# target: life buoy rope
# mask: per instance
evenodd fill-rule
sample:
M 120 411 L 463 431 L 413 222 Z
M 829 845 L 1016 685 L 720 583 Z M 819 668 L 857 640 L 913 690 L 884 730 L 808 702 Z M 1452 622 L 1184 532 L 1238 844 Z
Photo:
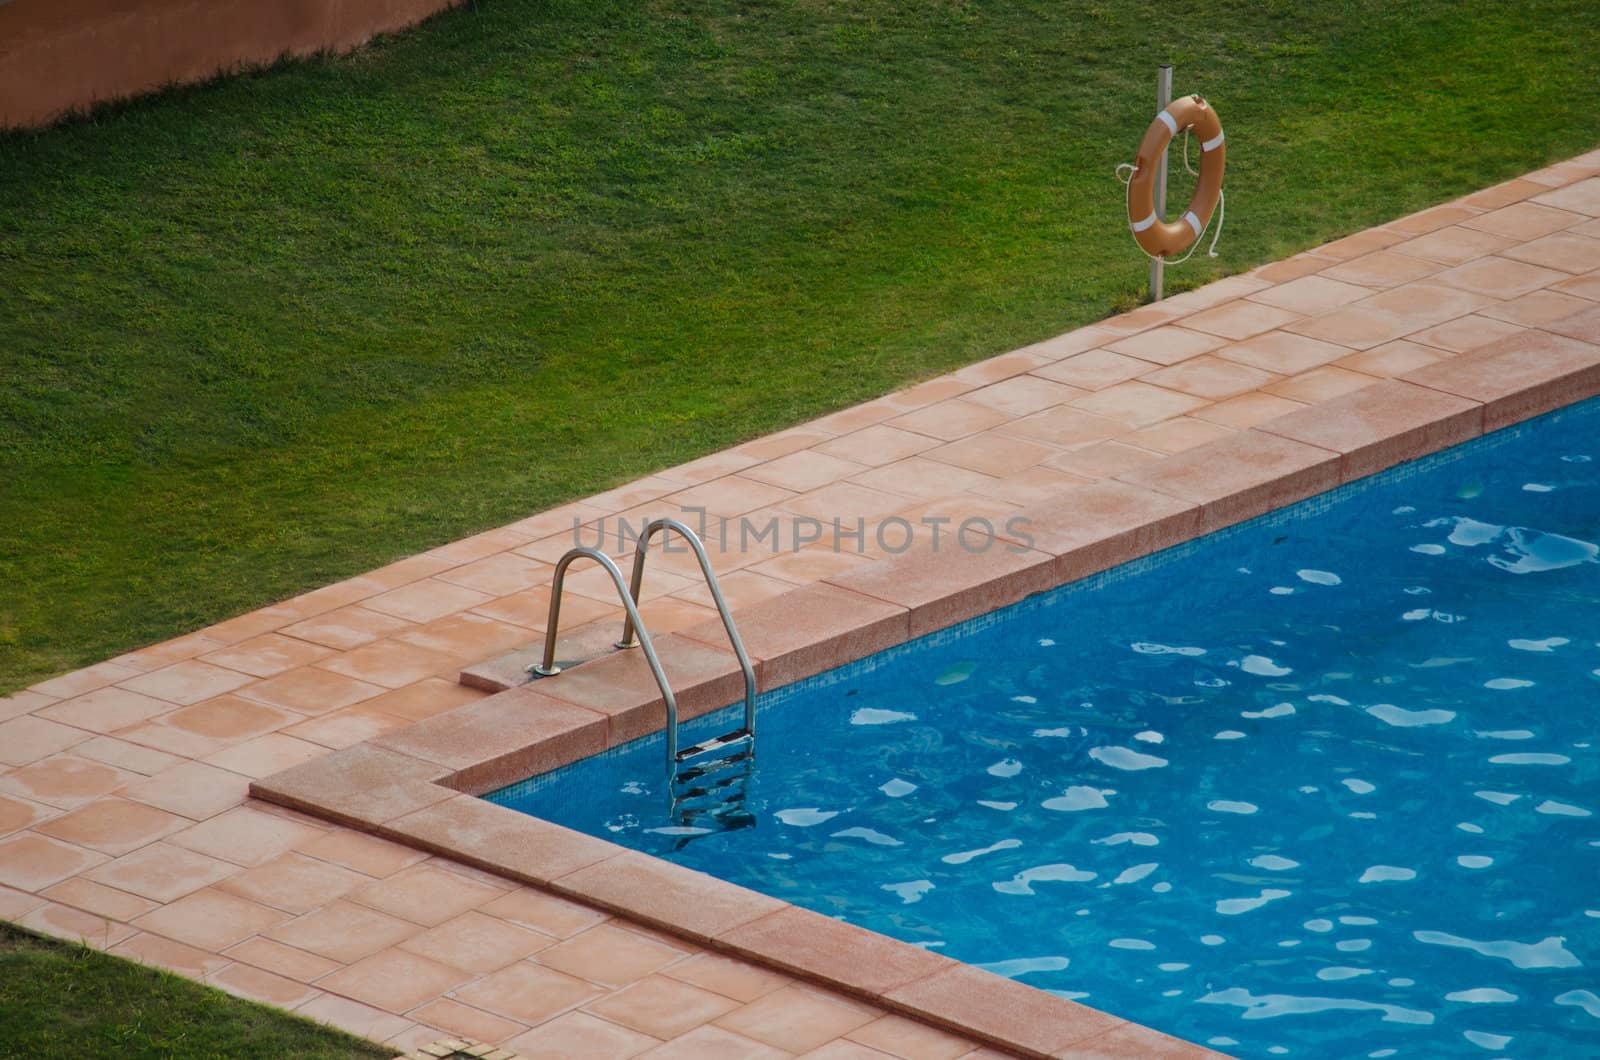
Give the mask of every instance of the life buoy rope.
M 1148 256 L 1165 259 L 1188 248 L 1184 257 L 1170 263 L 1176 264 L 1188 258 L 1210 224 L 1213 212 L 1223 203 L 1222 182 L 1226 156 L 1225 137 L 1215 111 L 1198 95 L 1181 97 L 1156 115 L 1140 144 L 1134 163 L 1117 166 L 1119 181 L 1124 168 L 1131 171 L 1125 182 L 1128 224 L 1135 240 Z M 1186 133 L 1184 163 L 1191 174 L 1196 172 L 1188 167 L 1187 136 L 1191 131 L 1201 142 L 1201 162 L 1195 191 L 1183 215 L 1176 221 L 1163 221 L 1153 208 L 1154 184 L 1160 158 L 1178 131 Z M 1225 205 L 1208 253 L 1214 257 L 1225 214 Z

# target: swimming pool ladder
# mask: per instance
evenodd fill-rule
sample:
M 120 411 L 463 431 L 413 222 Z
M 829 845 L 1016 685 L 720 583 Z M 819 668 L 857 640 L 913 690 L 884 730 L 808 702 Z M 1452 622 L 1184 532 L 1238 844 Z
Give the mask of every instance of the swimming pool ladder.
M 607 571 L 620 596 L 626 615 L 622 635 L 616 645 L 620 649 L 640 647 L 663 699 L 666 711 L 666 777 L 670 811 L 675 817 L 712 816 L 736 816 L 742 812 L 743 793 L 740 776 L 718 776 L 734 766 L 747 772 L 754 754 L 756 683 L 753 669 L 700 538 L 688 526 L 673 518 L 658 518 L 648 522 L 638 540 L 630 581 L 626 585 L 615 561 L 597 548 L 577 545 L 562 556 L 555 567 L 542 663 L 529 666 L 527 671 L 542 678 L 560 673 L 555 657 L 564 580 L 569 565 L 580 557 L 595 560 Z M 742 671 L 745 689 L 743 726 L 679 750 L 679 723 L 676 699 L 637 607 L 650 540 L 660 531 L 677 531 L 691 546 Z M 701 802 L 708 796 L 714 797 L 709 805 Z

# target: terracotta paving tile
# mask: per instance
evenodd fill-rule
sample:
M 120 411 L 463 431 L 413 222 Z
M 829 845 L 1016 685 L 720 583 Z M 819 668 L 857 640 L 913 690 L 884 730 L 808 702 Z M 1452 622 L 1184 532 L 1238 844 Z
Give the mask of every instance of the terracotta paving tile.
M 1592 308 L 1547 324 L 1544 330 L 1596 346 L 1600 346 L 1600 309 Z M 1522 344 L 1535 346 L 1541 341 L 1536 333 L 1526 333 L 1515 340 L 1508 340 L 1504 345 L 1512 346 Z M 1574 354 L 1580 351 L 1571 350 Z
M 569 938 L 608 919 L 607 915 L 595 909 L 543 891 L 526 888 L 518 888 L 480 908 L 481 913 L 511 922 L 557 938 Z
M 364 608 L 407 620 L 416 623 L 423 623 L 488 602 L 492 595 L 435 578 L 426 578 L 379 595 L 364 602 Z
M 1561 162 L 1524 175 L 1524 179 L 1553 188 L 1560 188 L 1570 185 L 1575 185 L 1600 172 L 1600 166 L 1587 160 L 1587 155 L 1580 158 Z
M 1531 293 L 1507 302 L 1485 307 L 1479 311 L 1480 315 L 1530 327 L 1546 324 L 1591 307 L 1592 303 L 1585 299 L 1558 291 L 1547 289 Z
M 1078 487 L 1049 502 L 1025 510 L 1035 548 L 1056 558 L 1052 575 L 1057 583 L 1064 583 L 1150 553 L 1193 536 L 1200 522 L 1195 504 L 1120 482 L 1106 481 Z
M 1008 417 L 1000 411 L 962 399 L 952 398 L 897 417 L 887 424 L 900 430 L 940 440 L 951 441 L 1005 423 Z
M 1306 253 L 1257 267 L 1248 274 L 1253 277 L 1274 284 L 1285 283 L 1320 271 L 1331 263 L 1329 259 Z
M 232 691 L 250 682 L 252 678 L 244 673 L 192 659 L 136 676 L 122 682 L 122 687 L 180 705 L 187 705 Z
M 550 579 L 551 564 L 512 552 L 500 552 L 441 573 L 437 579 L 493 596 L 503 596 L 548 583 Z
M 1343 346 L 1287 332 L 1271 332 L 1240 343 L 1219 349 L 1215 357 L 1263 371 L 1281 374 L 1290 374 L 1312 368 L 1344 356 L 1349 351 Z
M 475 608 L 472 613 L 481 614 L 501 622 L 517 625 L 527 630 L 540 632 L 545 631 L 549 608 L 550 588 L 545 586 L 497 598 Z M 591 599 L 580 594 L 565 597 L 562 606 L 562 623 L 576 627 L 617 612 L 619 608 L 614 604 Z
M 187 762 L 154 776 L 129 785 L 121 793 L 126 797 L 197 820 L 202 820 L 242 802 L 247 793 L 248 781 L 245 777 L 199 762 Z
M 59 701 L 56 697 L 44 695 L 30 690 L 23 690 L 7 696 L 0 696 L 0 722 L 24 715 L 51 705 Z
M 1460 265 L 1479 257 L 1500 251 L 1512 245 L 1514 240 L 1486 232 L 1455 226 L 1450 226 L 1394 246 L 1393 250 L 1397 253 L 1444 265 Z
M 1077 388 L 1044 378 L 1025 375 L 1007 379 L 968 393 L 963 400 L 1003 413 L 1010 417 L 1024 416 L 1060 404 L 1083 393 Z
M 937 444 L 937 441 L 925 435 L 880 423 L 836 438 L 817 447 L 817 453 L 871 466 L 877 466 L 914 455 Z
M 299 844 L 316 837 L 323 830 L 245 805 L 233 809 L 188 828 L 170 837 L 171 844 L 245 867 L 262 865 Z
M 1372 253 L 1346 261 L 1325 270 L 1322 275 L 1334 280 L 1371 287 L 1389 287 L 1415 281 L 1440 271 L 1441 265 L 1385 250 Z
M 1415 235 L 1424 234 L 1451 224 L 1463 223 L 1480 215 L 1481 208 L 1475 209 L 1472 204 L 1463 203 L 1457 204 L 1446 204 L 1430 208 L 1389 223 L 1383 226 L 1386 231 Z
M 56 755 L 0 776 L 0 791 L 20 796 L 61 809 L 71 809 L 116 790 L 129 782 L 143 780 L 140 776 L 106 765 L 71 755 Z
M 846 1039 L 863 1044 L 893 1056 L 913 1060 L 952 1060 L 971 1051 L 971 1042 L 927 1025 L 895 1014 L 889 1014 L 850 1032 Z
M 1162 453 L 1180 452 L 1218 439 L 1232 433 L 1233 428 L 1191 417 L 1180 417 L 1127 434 L 1124 438 L 1129 443 Z
M 657 1039 L 581 1012 L 570 1012 L 505 1042 L 506 1048 L 527 1056 L 536 1056 L 544 1060 L 620 1060 L 637 1055 L 662 1043 Z
M 1162 365 L 1171 365 L 1215 349 L 1223 342 L 1213 335 L 1182 327 L 1164 326 L 1123 339 L 1108 347 L 1109 351 Z
M 0 763 L 15 766 L 23 766 L 72 747 L 90 738 L 91 732 L 31 715 L 25 715 L 0 723 Z
M 74 698 L 60 701 L 39 711 L 35 716 L 96 733 L 110 733 L 175 709 L 174 704 L 114 686 L 110 686 Z M 0 748 L 7 744 L 6 728 L 11 722 L 0 724 Z M 50 751 L 61 750 L 65 747 L 52 747 Z
M 1593 216 L 1600 216 L 1600 179 L 1590 178 L 1559 189 L 1538 195 L 1534 201 L 1544 205 Z
M 844 527 L 854 527 L 857 520 L 873 520 L 893 512 L 904 506 L 905 498 L 901 495 L 867 487 L 854 482 L 840 482 L 797 497 L 785 503 L 785 512 L 814 519 L 831 528 L 836 520 Z M 743 560 L 746 551 L 750 552 L 752 562 L 759 561 L 759 556 L 774 554 L 785 545 L 793 545 L 793 524 L 790 525 L 790 541 L 778 541 L 773 548 L 762 547 L 759 553 L 754 550 L 754 540 L 742 540 L 730 525 L 727 533 L 730 548 L 739 550 L 734 556 Z M 728 565 L 712 556 L 713 567 L 720 575 Z M 941 444 L 932 439 L 924 439 L 930 449 Z
M 47 898 L 31 894 L 0 884 L 0 919 L 18 921 L 29 912 L 47 904 Z
M 318 989 L 297 981 L 243 963 L 234 963 L 206 978 L 208 984 L 240 997 L 281 1008 L 293 1008 L 317 996 Z
M 384 1041 L 410 1028 L 411 1022 L 406 1019 L 356 1001 L 329 994 L 324 994 L 296 1008 L 297 1015 L 340 1028 L 351 1034 L 375 1041 Z
M 769 970 L 759 965 L 706 951 L 667 967 L 660 973 L 741 1002 L 751 1002 L 794 982 L 790 978 Z
M 1346 482 L 1369 475 L 1407 460 L 1464 442 L 1482 433 L 1483 415 L 1477 403 L 1392 379 L 1262 425 L 1259 430 L 1343 454 L 1342 475 Z
M 217 884 L 216 889 L 295 915 L 306 913 L 369 882 L 369 878 L 352 870 L 315 859 L 299 853 L 292 852 L 282 854 Z
M 1584 216 L 1535 203 L 1517 202 L 1461 222 L 1463 226 L 1518 240 L 1532 240 L 1581 222 Z
M 1376 378 L 1333 366 L 1324 366 L 1271 385 L 1265 391 L 1271 395 L 1307 403 L 1317 403 L 1326 401 L 1377 382 Z
M 319 757 L 328 751 L 325 747 L 279 733 L 271 733 L 208 755 L 204 762 L 251 779 L 261 779 Z
M 443 617 L 396 635 L 396 640 L 430 649 L 464 662 L 476 662 L 527 642 L 528 630 L 523 626 L 501 622 L 479 613 L 463 612 Z
M 1359 300 L 1370 293 L 1365 287 L 1344 282 L 1326 276 L 1312 275 L 1252 294 L 1248 300 L 1307 315 L 1322 312 Z
M 399 1014 L 448 992 L 471 979 L 472 974 L 399 949 L 386 949 L 322 978 L 317 985 L 321 989 Z
M 317 588 L 276 605 L 277 609 L 301 619 L 313 617 L 359 601 L 384 590 L 385 586 L 376 580 L 359 576 Z
M 1494 297 L 1436 283 L 1431 276 L 1426 283 L 1416 283 L 1375 293 L 1355 304 L 1354 308 L 1380 311 L 1398 322 L 1410 324 L 1414 328 L 1430 326 L 1470 313 L 1495 301 Z
M 36 830 L 45 835 L 114 856 L 128 853 L 146 844 L 170 835 L 191 824 L 190 820 L 142 804 L 115 798 L 104 798 L 37 826 Z
M 1208 355 L 1202 355 L 1177 365 L 1152 372 L 1142 377 L 1143 382 L 1214 401 L 1223 399 L 1256 389 L 1277 378 L 1274 374 L 1242 364 Z
M 1030 345 L 1027 349 L 1053 360 L 1060 360 L 1115 340 L 1125 335 L 1125 331 L 1092 325 L 1073 330 Z
M 736 610 L 748 607 L 782 594 L 793 588 L 792 584 L 777 578 L 747 570 L 735 570 L 724 576 L 719 572 L 719 583 L 728 606 Z M 713 604 L 709 590 L 704 585 L 681 590 L 673 596 L 708 607 Z
M 1020 505 L 1032 504 L 1049 498 L 1074 485 L 1083 484 L 1087 479 L 1041 466 L 1037 466 L 1002 478 L 993 483 L 978 488 L 979 494 Z
M 285 725 L 300 721 L 301 715 L 247 700 L 230 694 L 177 710 L 161 720 L 161 724 L 181 729 L 215 741 L 224 746 L 272 732 Z
M 878 423 L 898 413 L 899 409 L 880 401 L 871 401 L 836 412 L 813 421 L 810 425 L 820 432 L 835 435 L 844 435 Z
M 1567 273 L 1586 273 L 1600 268 L 1600 239 L 1568 232 L 1561 232 L 1507 249 L 1504 253 L 1506 257 Z
M 1391 378 L 1401 376 L 1429 364 L 1446 359 L 1450 356 L 1449 352 L 1422 345 L 1409 340 L 1397 340 L 1366 351 L 1354 353 L 1335 362 L 1335 366 L 1381 378 Z
M 965 964 L 956 966 L 891 993 L 892 999 L 957 1019 L 980 1032 L 1008 1039 L 1039 1053 L 1061 1055 L 1068 1047 L 1122 1025 L 1123 1021 L 1114 1016 L 1044 993 Z
M 853 481 L 871 488 L 913 499 L 929 499 L 976 487 L 990 481 L 990 476 L 920 456 L 915 456 L 882 467 L 870 469 L 855 476 Z
M 410 627 L 412 623 L 400 618 L 355 606 L 338 609 L 319 616 L 284 627 L 282 633 L 341 651 L 346 651 L 372 642 L 390 634 Z
M 381 881 L 369 884 L 351 895 L 351 900 L 431 928 L 505 894 L 507 887 L 496 887 L 428 864 L 411 867 Z
M 768 505 L 778 504 L 792 497 L 795 491 L 746 477 L 742 473 L 708 481 L 676 493 L 665 499 L 676 505 L 687 508 L 702 508 L 713 516 L 735 517 Z
M 1118 420 L 1088 413 L 1072 407 L 1061 406 L 1013 421 L 995 429 L 1001 433 L 1046 442 L 1056 446 L 1077 447 L 1108 439 L 1125 430 L 1125 425 Z M 1128 384 L 1113 384 L 1111 389 Z
M 975 384 L 945 376 L 920 383 L 904 390 L 892 393 L 879 400 L 897 407 L 903 411 L 933 405 L 974 389 Z
M 1161 463 L 1135 469 L 1119 477 L 1130 484 L 1162 492 L 1202 506 L 1202 530 L 1211 531 L 1331 488 L 1339 482 L 1339 456 L 1332 452 L 1252 430 L 1169 457 Z
M 664 976 L 653 974 L 589 1004 L 586 1011 L 658 1039 L 672 1039 L 741 1006 L 737 1001 Z
M 740 454 L 754 457 L 759 461 L 768 461 L 809 447 L 826 440 L 830 435 L 811 429 L 809 425 L 798 427 L 778 432 L 741 445 L 734 450 Z
M 1149 370 L 1148 361 L 1103 349 L 1093 349 L 1035 369 L 1032 374 L 1086 391 L 1098 390 L 1135 377 Z
M 1108 478 L 1135 467 L 1159 459 L 1159 454 L 1120 442 L 1109 441 L 1080 448 L 1051 458 L 1045 462 L 1047 467 L 1060 469 L 1078 476 L 1091 479 Z
M 234 694 L 240 698 L 279 707 L 302 714 L 316 715 L 364 701 L 385 691 L 382 687 L 316 667 L 309 666 L 287 672 L 278 676 L 246 686 Z
M 767 1046 L 752 1039 L 712 1025 L 707 1025 L 693 1030 L 682 1036 L 639 1055 L 645 1060 L 786 1060 L 792 1053 Z
M 1522 326 L 1475 314 L 1471 314 L 1410 334 L 1409 341 L 1455 353 L 1465 352 L 1519 334 L 1524 330 Z
M 1592 273 L 1587 275 L 1573 277 L 1553 286 L 1553 290 L 1594 301 L 1600 301 L 1600 273 Z
M 988 475 L 998 477 L 1013 474 L 1033 466 L 1054 453 L 1054 449 L 1013 438 L 994 432 L 985 432 L 938 447 L 924 454 L 929 459 Z
M 590 928 L 538 953 L 535 959 L 540 965 L 608 987 L 619 987 L 661 970 L 693 952 L 687 944 L 672 945 L 608 922 Z
M 262 932 L 288 919 L 289 914 L 213 888 L 204 888 L 143 915 L 133 922 L 139 929 L 205 950 L 217 952 Z
M 441 997 L 420 1006 L 409 1013 L 410 1018 L 420 1019 L 462 1038 L 492 1044 L 500 1044 L 512 1036 L 528 1030 L 527 1026 L 519 1022 L 504 1019 L 445 997 Z M 546 1024 L 540 1028 L 541 1033 L 552 1024 Z
M 948 959 L 926 950 L 901 945 L 879 934 L 791 905 L 762 918 L 719 934 L 718 945 L 737 953 L 756 956 L 770 966 L 789 973 L 823 978 L 861 993 L 880 994 L 902 984 L 933 973 L 950 963 Z
M 1060 1052 L 1054 1055 L 1069 1057 L 1075 1060 L 1211 1060 L 1221 1054 L 1133 1023 L 1125 1023 L 1118 1027 L 1070 1045 L 1064 1053 Z
M 479 911 L 469 911 L 401 944 L 401 949 L 468 972 L 487 974 L 523 959 L 553 944 L 556 940 L 550 936 L 523 928 Z
M 109 860 L 105 855 L 31 832 L 20 832 L 0 841 L 0 884 L 26 891 L 39 891 Z
M 1208 403 L 1204 399 L 1155 386 L 1136 380 L 1119 384 L 1073 401 L 1071 405 L 1075 409 L 1118 422 L 1129 428 L 1143 427 L 1176 416 L 1184 414 Z
M 116 889 L 98 884 L 81 877 L 75 877 L 63 881 L 41 892 L 44 896 L 59 904 L 66 905 L 112 920 L 127 922 L 142 914 L 158 907 L 157 903 Z
M 977 362 L 951 373 L 953 378 L 980 386 L 1024 375 L 1032 369 L 1055 359 L 1048 354 L 1025 348 Z
M 247 940 L 229 948 L 224 954 L 234 959 L 302 983 L 310 983 L 343 965 L 339 963 L 259 936 Z
M 270 929 L 266 934 L 272 940 L 340 963 L 352 963 L 394 945 L 421 932 L 423 928 L 416 924 L 343 899 L 327 903 L 304 915 Z
M 893 1055 L 844 1038 L 838 1038 L 803 1054 L 803 1060 L 894 1060 Z
M 117 737 L 99 736 L 77 745 L 73 749 L 74 755 L 118 768 L 127 772 L 150 776 L 182 763 L 182 758 L 161 751 L 139 745 Z
M 78 942 L 104 951 L 135 934 L 133 928 L 78 909 L 52 903 L 48 903 L 30 911 L 19 920 L 20 926 L 38 933 L 67 941 Z
M 24 799 L 0 796 L 0 836 L 23 830 L 38 822 L 55 816 L 59 811 L 53 808 Z
M 203 979 L 206 975 L 220 970 L 229 963 L 227 959 L 163 937 L 140 932 L 115 945 L 107 952 L 138 963 L 160 968 L 193 979 Z
M 225 644 L 196 633 L 192 633 L 127 653 L 110 660 L 114 664 L 127 667 L 137 672 L 147 672 L 221 648 Z
M 1521 179 L 1514 179 L 1474 193 L 1459 200 L 1465 205 L 1490 210 L 1519 201 L 1547 190 L 1544 185 Z
M 412 724 L 410 720 L 391 715 L 362 704 L 301 722 L 284 730 L 283 735 L 327 749 L 340 750 L 380 737 L 385 734 Z
M 1149 304 L 1101 321 L 1095 326 L 1099 329 L 1123 337 L 1168 323 L 1185 315 L 1190 309 L 1170 299 L 1158 304 Z
M 705 942 L 737 926 L 749 923 L 784 907 L 783 902 L 694 871 L 634 852 L 627 851 L 564 876 L 558 882 L 559 889 L 593 903 L 629 910 L 632 917 L 643 924 L 660 926 Z M 586 941 L 585 946 L 597 945 L 611 936 L 603 935 Z M 631 945 L 632 938 L 619 936 Z
M 1600 346 L 1538 331 L 1528 331 L 1518 336 L 1450 360 L 1422 368 L 1406 377 L 1407 381 L 1484 403 L 1484 430 L 1488 432 L 1596 393 L 1600 388 Z
M 325 669 L 389 688 L 398 688 L 437 674 L 455 665 L 456 660 L 452 656 L 416 645 L 390 640 L 379 640 L 315 664 Z
M 805 1052 L 866 1025 L 882 1015 L 880 1011 L 798 985 L 786 987 L 747 1004 L 715 1021 L 715 1025 L 773 1047 L 795 1053 Z
M 158 902 L 167 903 L 224 879 L 239 871 L 238 866 L 159 841 L 100 865 L 86 874 L 90 880 Z
M 1236 429 L 1245 429 L 1305 406 L 1301 403 L 1267 394 L 1251 393 L 1197 410 L 1190 415 L 1199 419 Z M 1119 467 L 1108 472 L 1104 477 L 1110 477 L 1127 468 Z
M 370 582 L 377 592 L 385 592 L 415 582 L 456 566 L 459 561 L 438 556 L 414 555 L 393 562 L 362 575 L 363 580 Z
M 829 584 L 905 608 L 910 612 L 910 636 L 915 637 L 1016 602 L 1026 596 L 1053 587 L 1049 557 L 995 539 L 984 533 L 964 534 L 957 528 L 936 545 L 931 536 L 919 541 L 903 555 L 886 558 L 827 579 Z
M 142 671 L 113 662 L 106 662 L 97 664 L 42 681 L 30 686 L 30 691 L 60 699 L 82 695 L 100 688 L 120 682 L 138 675 Z
M 349 868 L 374 878 L 386 878 L 426 858 L 424 852 L 381 838 L 342 828 L 338 828 L 297 846 L 296 850 L 316 859 Z
M 277 633 L 267 633 L 201 656 L 202 662 L 242 672 L 258 678 L 270 677 L 315 661 L 330 654 L 329 648 Z
M 553 969 L 523 960 L 461 988 L 454 993 L 455 1000 L 525 1023 L 536 1024 L 602 995 L 604 991 L 590 983 Z
M 842 480 L 863 469 L 865 463 L 813 450 L 800 450 L 748 469 L 741 474 L 745 477 L 796 492 L 805 492 Z
M 1504 299 L 1514 298 L 1542 288 L 1565 277 L 1564 273 L 1496 256 L 1490 255 L 1436 274 L 1430 281 Z
M 831 575 L 847 571 L 867 561 L 861 554 L 851 551 L 835 551 L 830 548 L 809 548 L 796 552 L 786 552 L 752 567 L 752 573 L 784 582 L 786 591 L 798 585 L 810 584 Z M 708 614 L 707 622 L 716 616 Z
M 1287 309 L 1242 300 L 1228 303 L 1189 317 L 1185 321 L 1185 326 L 1236 341 L 1246 339 L 1297 320 L 1301 315 Z
M 306 616 L 286 607 L 276 605 L 239 615 L 198 631 L 203 635 L 226 644 L 232 644 L 279 629 L 284 625 Z

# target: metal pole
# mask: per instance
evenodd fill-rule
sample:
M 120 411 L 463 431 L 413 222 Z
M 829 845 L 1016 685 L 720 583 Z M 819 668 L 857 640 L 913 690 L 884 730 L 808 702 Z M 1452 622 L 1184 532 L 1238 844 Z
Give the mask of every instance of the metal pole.
M 1167 154 L 1164 149 L 1157 163 L 1153 201 L 1155 214 L 1161 221 L 1165 222 L 1167 174 Z M 1157 104 L 1159 112 L 1165 110 L 1172 100 L 1172 64 L 1160 64 L 1158 72 Z M 1163 299 L 1163 279 L 1164 261 L 1160 256 L 1151 258 L 1150 271 L 1151 302 L 1158 302 Z

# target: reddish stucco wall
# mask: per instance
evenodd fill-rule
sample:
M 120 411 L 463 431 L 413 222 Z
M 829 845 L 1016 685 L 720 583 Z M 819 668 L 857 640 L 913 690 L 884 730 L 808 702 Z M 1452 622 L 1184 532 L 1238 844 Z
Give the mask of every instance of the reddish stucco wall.
M 137 95 L 169 84 L 201 80 L 239 66 L 271 62 L 281 56 L 352 49 L 379 33 L 401 29 L 464 0 L 9 0 L 0 0 L 0 128 L 38 126 L 97 102 Z

